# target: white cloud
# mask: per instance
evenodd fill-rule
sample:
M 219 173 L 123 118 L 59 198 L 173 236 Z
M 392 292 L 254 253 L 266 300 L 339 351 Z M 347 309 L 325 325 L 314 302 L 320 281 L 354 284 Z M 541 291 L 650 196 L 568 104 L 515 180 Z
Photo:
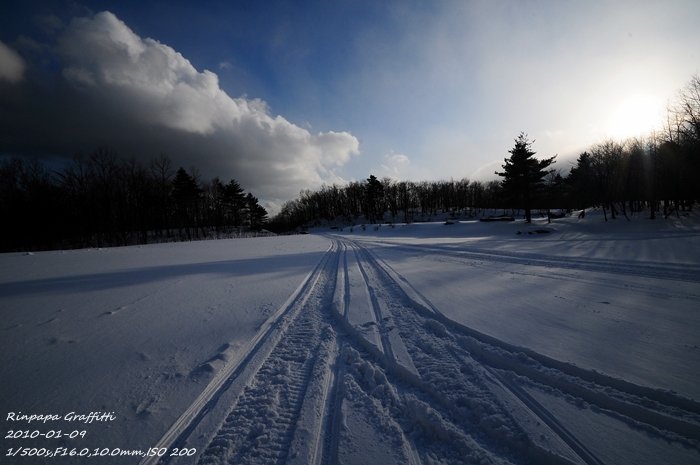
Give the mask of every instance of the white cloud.
M 263 208 L 267 211 L 268 215 L 270 218 L 274 216 L 281 211 L 281 206 L 273 202 L 268 201 L 263 204 Z
M 270 200 L 284 200 L 297 195 L 300 189 L 318 187 L 324 182 L 338 181 L 335 170 L 359 152 L 359 140 L 347 132 L 329 132 L 313 135 L 307 130 L 291 123 L 281 116 L 272 117 L 266 103 L 260 99 L 230 98 L 219 86 L 218 75 L 207 70 L 198 72 L 187 59 L 170 47 L 150 38 L 142 39 L 110 12 L 102 12 L 91 18 L 75 18 L 59 40 L 59 50 L 65 64 L 62 76 L 80 91 L 89 94 L 99 107 L 99 111 L 146 126 L 165 127 L 201 140 L 202 153 L 197 154 L 196 163 L 205 173 L 208 165 L 229 168 L 230 176 L 256 184 L 244 186 L 258 197 Z M 223 179 L 228 173 L 215 172 Z
M 502 172 L 503 170 L 502 165 L 505 163 L 502 161 L 494 161 L 480 168 L 469 177 L 470 181 L 488 182 L 495 180 L 501 180 L 503 179 L 494 172 Z
M 17 52 L 0 41 L 0 78 L 8 81 L 14 84 L 22 80 L 26 66 L 25 62 Z
M 392 151 L 390 154 L 386 154 L 384 157 L 386 161 L 384 164 L 381 164 L 379 170 L 371 170 L 372 173 L 381 178 L 386 177 L 396 179 L 400 179 L 407 174 L 400 171 L 410 164 L 409 158 L 403 154 L 396 154 Z
M 391 162 L 399 164 L 405 164 L 410 163 L 410 161 L 406 155 L 400 154 L 395 154 L 390 156 L 386 155 Z
M 233 67 L 231 63 L 227 61 L 223 61 L 219 63 L 219 69 L 232 69 Z

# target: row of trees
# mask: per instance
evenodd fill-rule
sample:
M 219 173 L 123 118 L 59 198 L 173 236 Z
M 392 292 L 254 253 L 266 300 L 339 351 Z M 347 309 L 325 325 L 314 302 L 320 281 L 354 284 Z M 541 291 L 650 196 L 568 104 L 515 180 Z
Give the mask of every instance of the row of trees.
M 218 178 L 202 182 L 197 168 L 174 170 L 172 162 L 164 153 L 152 159 L 147 167 L 132 159 L 120 159 L 116 153 L 106 148 L 100 148 L 88 156 L 78 153 L 63 170 L 52 170 L 37 159 L 14 157 L 0 162 L 0 212 L 4 226 L 0 231 L 0 251 L 53 249 L 66 247 L 111 246 L 207 237 L 213 233 L 217 235 L 230 234 L 246 229 L 259 230 L 267 219 L 267 212 L 252 194 L 246 193 L 234 179 L 225 184 Z
M 387 178 L 379 179 L 372 175 L 366 180 L 350 182 L 344 186 L 324 186 L 318 191 L 303 190 L 298 199 L 286 202 L 279 213 L 272 219 L 269 225 L 271 229 L 280 231 L 293 229 L 303 225 L 323 222 L 339 218 L 347 224 L 355 224 L 361 216 L 369 223 L 384 222 L 411 222 L 429 218 L 441 212 L 447 212 L 477 214 L 483 209 L 496 208 L 502 205 L 503 190 L 500 183 L 496 181 L 486 183 L 463 180 L 411 182 Z
M 650 218 L 655 218 L 659 212 L 666 216 L 681 210 L 690 210 L 700 198 L 700 190 L 695 179 L 700 173 L 700 148 L 658 139 L 654 136 L 646 139 L 638 138 L 622 142 L 608 141 L 594 145 L 588 150 L 580 154 L 575 165 L 566 179 L 568 190 L 568 204 L 580 208 L 593 205 L 602 206 L 607 221 L 608 214 L 614 219 L 619 214 L 627 216 L 628 212 L 635 213 L 648 210 Z
M 603 207 L 605 218 L 648 210 L 650 219 L 691 208 L 700 198 L 700 96 L 700 77 L 694 76 L 670 107 L 662 130 L 647 137 L 620 141 L 609 140 L 592 146 L 580 155 L 568 173 L 550 169 L 555 158 L 535 159 L 532 143 L 525 134 L 520 134 L 499 174 L 504 180 L 485 183 L 463 180 L 411 182 L 375 177 L 341 186 L 324 186 L 318 191 L 303 190 L 298 199 L 288 201 L 266 227 L 279 232 L 290 230 L 306 224 L 341 218 L 347 223 L 389 221 L 409 222 L 429 218 L 441 211 L 474 216 L 493 209 L 525 210 L 526 219 L 530 222 L 532 209 L 582 210 L 594 206 Z M 135 244 L 156 241 L 189 239 L 231 233 L 242 228 L 258 230 L 267 222 L 267 213 L 251 193 L 246 193 L 234 179 L 225 184 L 218 178 L 202 182 L 197 168 L 174 170 L 171 159 L 164 155 L 157 156 L 145 167 L 134 159 L 121 159 L 110 149 L 100 148 L 88 156 L 77 154 L 63 170 L 52 170 L 34 158 L 7 158 L 0 162 L 0 217 L 4 218 L 0 232 L 0 251 Z
M 626 216 L 628 211 L 634 213 L 648 209 L 650 218 L 656 218 L 661 211 L 665 217 L 680 210 L 692 209 L 693 205 L 700 200 L 700 185 L 697 181 L 700 177 L 700 76 L 696 75 L 678 94 L 674 103 L 670 105 L 662 130 L 643 138 L 636 138 L 621 142 L 611 140 L 593 145 L 590 149 L 580 154 L 575 165 L 566 178 L 568 204 L 580 208 L 593 205 L 600 205 L 613 219 L 620 213 Z
M 466 179 L 414 182 L 385 178 L 380 180 L 372 175 L 367 180 L 351 182 L 344 186 L 324 186 L 318 191 L 303 190 L 299 198 L 285 203 L 279 213 L 271 220 L 270 228 L 279 231 L 290 230 L 306 224 L 318 224 L 340 218 L 348 225 L 358 222 L 411 222 L 430 218 L 438 213 L 450 212 L 456 215 L 478 216 L 487 210 L 524 210 L 526 222 L 531 222 L 533 209 L 549 212 L 554 209 L 567 211 L 580 210 L 595 206 L 602 207 L 606 218 L 646 211 L 652 219 L 661 211 L 665 217 L 680 210 L 689 210 L 700 198 L 700 185 L 695 180 L 700 178 L 700 154 L 697 149 L 653 137 L 632 139 L 622 142 L 611 140 L 596 144 L 580 154 L 575 164 L 565 176 L 558 170 L 549 169 L 555 157 L 538 160 L 526 135 L 521 133 L 499 173 L 504 180 L 485 183 Z
M 595 144 L 580 155 L 568 173 L 551 169 L 556 157 L 537 159 L 530 140 L 521 132 L 509 157 L 504 160 L 503 171 L 497 173 L 504 181 L 485 183 L 466 180 L 423 182 L 398 181 L 388 178 L 380 180 L 373 176 L 360 182 L 351 182 L 344 186 L 324 186 L 318 191 L 302 191 L 300 197 L 284 204 L 279 214 L 272 219 L 271 227 L 277 230 L 290 230 L 305 224 L 331 220 L 339 217 L 353 225 L 361 215 L 369 223 L 380 221 L 414 221 L 417 214 L 423 218 L 441 212 L 464 213 L 476 216 L 486 209 L 524 210 L 526 221 L 531 222 L 531 209 L 548 211 L 552 209 L 579 210 L 595 206 L 603 207 L 606 219 L 648 210 L 650 219 L 691 208 L 700 198 L 700 118 L 700 77 L 694 76 L 687 86 L 679 92 L 676 102 L 669 108 L 667 120 L 662 130 L 647 137 L 621 141 L 610 140 Z

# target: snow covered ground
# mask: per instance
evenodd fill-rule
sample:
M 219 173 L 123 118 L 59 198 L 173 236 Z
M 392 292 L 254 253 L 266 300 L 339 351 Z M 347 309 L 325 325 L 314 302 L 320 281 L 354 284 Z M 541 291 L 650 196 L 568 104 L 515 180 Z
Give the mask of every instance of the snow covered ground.
M 5 422 L 1 463 L 414 463 L 465 463 L 688 464 L 700 462 L 700 214 L 651 221 L 640 217 L 604 222 L 600 212 L 590 211 L 585 218 L 537 219 L 533 224 L 460 221 L 331 230 L 320 228 L 305 236 L 223 240 L 108 249 L 0 255 L 0 380 L 0 403 Z M 70 414 L 108 413 L 98 421 L 70 420 Z M 27 421 L 30 415 L 56 415 L 50 419 Z M 123 455 L 151 450 L 152 457 Z

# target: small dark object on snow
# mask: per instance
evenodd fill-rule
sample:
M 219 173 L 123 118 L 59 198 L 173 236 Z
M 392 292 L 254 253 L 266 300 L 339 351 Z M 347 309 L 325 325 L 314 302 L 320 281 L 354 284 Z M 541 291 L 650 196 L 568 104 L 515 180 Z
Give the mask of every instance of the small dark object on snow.
M 454 222 L 452 221 L 447 220 L 444 224 L 447 225 L 454 225 Z
M 502 216 L 498 217 L 489 216 L 489 217 L 480 219 L 481 222 L 495 222 L 502 221 L 511 222 L 516 220 L 512 217 L 508 217 Z
M 535 230 L 534 233 L 539 234 L 546 234 L 550 233 L 550 231 L 542 229 L 537 229 L 539 230 Z M 532 235 L 533 235 L 533 231 L 528 231 L 524 232 L 520 231 L 517 231 L 517 235 L 527 234 Z

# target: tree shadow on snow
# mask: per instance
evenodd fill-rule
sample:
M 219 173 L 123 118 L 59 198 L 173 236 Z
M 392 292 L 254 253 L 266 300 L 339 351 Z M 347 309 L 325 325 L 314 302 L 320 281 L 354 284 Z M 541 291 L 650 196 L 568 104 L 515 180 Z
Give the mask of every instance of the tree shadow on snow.
M 209 275 L 221 277 L 228 277 L 273 273 L 280 273 L 285 276 L 311 271 L 321 258 L 323 252 L 288 254 L 282 258 L 278 256 L 189 264 L 155 266 L 92 274 L 87 274 L 5 283 L 0 283 L 0 296 L 7 297 L 32 294 L 86 292 L 133 286 L 182 277 L 200 275 Z

